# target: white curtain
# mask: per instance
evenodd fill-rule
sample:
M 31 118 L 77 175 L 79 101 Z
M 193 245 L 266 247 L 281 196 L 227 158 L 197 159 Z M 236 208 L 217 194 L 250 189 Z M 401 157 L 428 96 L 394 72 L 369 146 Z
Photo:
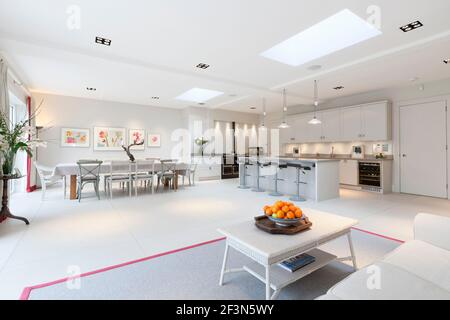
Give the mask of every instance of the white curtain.
M 9 115 L 9 102 L 8 77 L 8 68 L 6 63 L 4 60 L 0 60 L 0 109 L 4 114 L 4 115 L 8 117 Z
M 9 100 L 8 79 L 8 68 L 6 63 L 2 58 L 0 61 L 0 109 L 2 113 L 3 113 L 5 117 L 9 117 Z M 1 183 L 0 186 L 0 195 L 3 190 L 3 187 Z M 0 159 L 0 167 L 2 163 Z

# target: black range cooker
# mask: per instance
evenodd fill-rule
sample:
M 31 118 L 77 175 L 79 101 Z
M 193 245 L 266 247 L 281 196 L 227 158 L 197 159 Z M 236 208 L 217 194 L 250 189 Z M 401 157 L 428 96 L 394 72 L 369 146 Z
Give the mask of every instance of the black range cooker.
M 221 178 L 224 179 L 231 179 L 238 178 L 239 176 L 239 171 L 238 156 L 235 154 L 223 154 L 222 159 L 222 167 Z

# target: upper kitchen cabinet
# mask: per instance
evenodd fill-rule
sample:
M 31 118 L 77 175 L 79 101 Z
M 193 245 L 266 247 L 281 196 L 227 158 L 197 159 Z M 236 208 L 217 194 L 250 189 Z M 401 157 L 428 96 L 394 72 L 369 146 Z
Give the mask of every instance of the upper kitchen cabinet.
M 391 139 L 391 108 L 389 102 L 385 101 L 383 102 L 345 108 L 341 108 L 341 119 L 342 141 L 385 141 Z
M 341 137 L 343 141 L 357 141 L 361 139 L 362 125 L 361 127 L 362 122 L 361 107 L 350 107 L 346 108 L 341 108 L 341 127 L 342 135 Z
M 362 141 L 383 141 L 391 139 L 391 108 L 390 104 L 386 101 L 380 103 L 365 105 L 361 107 L 362 129 Z
M 295 130 L 295 139 L 296 143 L 306 143 L 311 142 L 310 139 L 309 125 L 308 122 L 311 118 L 307 115 L 303 115 L 295 118 L 293 122 Z
M 296 135 L 295 137 L 296 128 L 294 122 L 290 117 L 287 121 L 288 122 L 289 128 L 279 129 L 280 141 L 281 144 L 285 144 L 296 143 Z
M 319 117 L 322 122 L 321 126 L 322 132 L 321 141 L 328 142 L 333 142 L 340 141 L 342 137 L 341 134 L 341 109 L 333 109 L 335 110 L 324 111 L 320 113 Z

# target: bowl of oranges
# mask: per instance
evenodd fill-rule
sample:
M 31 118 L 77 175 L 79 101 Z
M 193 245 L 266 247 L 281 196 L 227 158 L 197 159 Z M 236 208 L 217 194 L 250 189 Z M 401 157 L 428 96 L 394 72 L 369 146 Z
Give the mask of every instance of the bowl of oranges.
M 304 213 L 303 213 L 302 209 L 294 205 L 293 203 L 289 202 L 280 201 L 276 201 L 274 205 L 266 205 L 263 209 L 265 214 L 269 219 L 277 224 L 277 225 L 285 227 L 299 224 L 301 220 L 305 219 Z

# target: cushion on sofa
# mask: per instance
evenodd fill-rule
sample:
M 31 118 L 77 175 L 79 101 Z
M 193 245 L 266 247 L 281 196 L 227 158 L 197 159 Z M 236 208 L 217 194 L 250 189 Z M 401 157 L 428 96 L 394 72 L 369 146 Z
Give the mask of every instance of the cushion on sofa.
M 404 244 L 386 256 L 383 260 L 383 262 L 394 265 L 436 285 L 450 292 L 450 252 L 448 251 L 419 240 L 414 240 Z
M 450 292 L 439 287 L 430 282 L 423 279 L 392 264 L 383 262 L 378 263 L 360 270 L 345 279 L 334 287 L 330 289 L 328 293 L 329 297 L 323 299 L 330 299 L 334 296 L 340 299 L 349 300 L 417 300 L 421 299 L 426 300 L 431 300 L 450 299 Z M 374 275 L 373 270 L 379 269 L 380 279 L 380 289 L 370 289 L 367 284 L 369 279 Z

